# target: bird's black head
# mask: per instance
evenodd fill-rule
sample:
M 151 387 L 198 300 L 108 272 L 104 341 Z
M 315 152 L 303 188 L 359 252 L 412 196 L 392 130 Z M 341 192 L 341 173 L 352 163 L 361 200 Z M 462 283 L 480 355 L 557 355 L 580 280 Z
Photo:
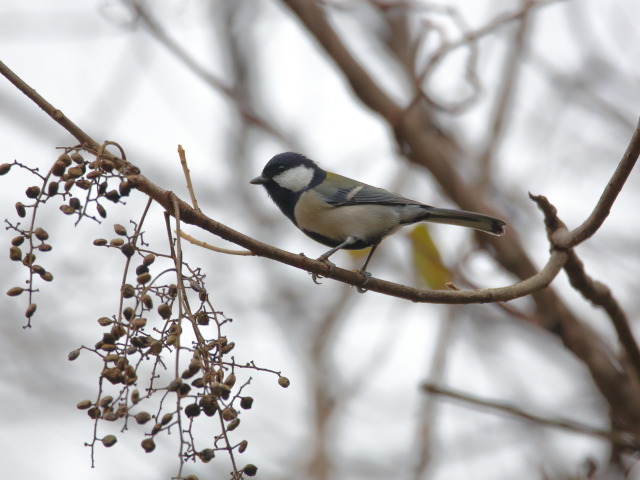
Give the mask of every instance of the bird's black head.
M 293 212 L 299 196 L 305 191 L 321 183 L 326 177 L 326 172 L 310 159 L 301 154 L 292 152 L 286 152 L 275 155 L 265 166 L 261 175 L 249 182 L 253 184 L 263 185 L 272 199 L 285 215 L 295 222 Z

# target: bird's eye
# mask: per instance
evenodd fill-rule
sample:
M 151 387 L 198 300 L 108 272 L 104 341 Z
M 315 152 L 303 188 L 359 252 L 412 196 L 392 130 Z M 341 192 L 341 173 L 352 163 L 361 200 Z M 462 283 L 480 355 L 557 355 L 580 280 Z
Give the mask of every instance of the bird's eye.
M 282 165 L 281 165 L 277 167 L 277 171 L 280 172 L 284 171 L 285 169 L 286 168 Z

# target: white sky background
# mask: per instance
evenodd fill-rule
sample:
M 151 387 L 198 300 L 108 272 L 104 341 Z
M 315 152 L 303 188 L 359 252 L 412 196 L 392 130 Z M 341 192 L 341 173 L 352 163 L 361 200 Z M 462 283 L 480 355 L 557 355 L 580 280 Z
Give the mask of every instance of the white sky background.
M 262 136 L 247 149 L 248 163 L 229 161 L 235 122 L 229 103 L 185 68 L 143 30 L 125 25 L 129 14 L 117 1 L 0 1 L 0 59 L 94 138 L 116 140 L 150 180 L 187 198 L 175 147 L 185 146 L 201 208 L 215 220 L 283 248 L 315 257 L 325 250 L 296 231 L 257 188 L 246 185 L 272 155 L 288 148 Z M 123 257 L 117 251 L 101 252 L 90 244 L 95 237 L 113 237 L 111 224 L 136 219 L 145 199 L 132 197 L 126 207 L 112 208 L 102 226 L 85 221 L 77 228 L 53 209 L 41 221 L 56 241 L 46 264 L 57 280 L 42 287 L 34 329 L 22 330 L 24 299 L 0 296 L 1 333 L 5 341 L 0 357 L 0 478 L 170 478 L 177 470 L 173 435 L 150 456 L 138 447 L 144 429 L 136 428 L 119 435 L 117 446 L 97 449 L 95 470 L 90 468 L 89 450 L 82 443 L 91 439 L 92 423 L 74 404 L 85 398 L 94 398 L 100 364 L 84 352 L 73 364 L 65 360 L 69 350 L 98 341 L 102 332 L 95 320 L 116 310 Z M 511 197 L 500 204 L 512 226 L 526 237 L 530 255 L 543 265 L 548 253 L 541 221 L 527 198 L 527 191 L 548 196 L 569 226 L 575 226 L 590 212 L 626 146 L 640 110 L 637 21 L 640 5 L 632 0 L 606 2 L 587 0 L 548 6 L 536 15 L 530 57 L 524 68 L 512 119 L 498 156 L 499 178 Z M 312 446 L 309 430 L 308 365 L 300 364 L 298 351 L 323 307 L 348 288 L 326 281 L 318 288 L 305 273 L 261 259 L 223 256 L 185 248 L 192 261 L 206 269 L 216 307 L 235 319 L 227 334 L 238 344 L 238 358 L 281 371 L 292 380 L 290 389 L 281 389 L 272 376 L 254 374 L 250 388 L 256 406 L 244 414 L 236 439 L 247 438 L 251 445 L 240 461 L 259 465 L 259 478 L 280 478 L 304 466 Z M 341 478 L 410 478 L 419 382 L 425 379 L 441 327 L 450 317 L 446 308 L 393 301 L 371 293 L 359 297 L 353 290 L 349 311 L 335 341 L 331 364 L 339 387 L 358 382 L 363 371 L 370 376 L 337 425 L 334 450 Z M 345 84 L 278 2 L 256 1 L 264 6 L 250 33 L 260 48 L 260 88 L 267 93 L 263 106 L 298 143 L 296 147 L 331 170 L 404 193 L 427 203 L 450 206 L 426 173 L 398 160 L 389 133 L 377 118 L 354 101 Z M 547 336 L 506 319 L 493 307 L 457 312 L 445 384 L 488 398 L 505 399 L 542 415 L 568 417 L 593 425 L 607 425 L 600 399 L 583 367 Z M 446 402 L 439 404 L 437 453 L 430 478 L 539 478 L 543 467 L 557 476 L 579 473 L 585 458 L 606 459 L 606 444 L 582 436 L 557 433 Z M 640 236 L 638 172 L 634 172 L 600 233 L 579 251 L 593 276 L 609 284 L 631 317 L 640 310 L 636 292 Z M 0 82 L 0 163 L 16 160 L 46 169 L 58 154 L 54 147 L 72 145 L 74 141 L 3 78 Z M 214 74 L 226 79 L 224 56 L 218 51 L 209 2 L 153 1 L 154 12 L 173 37 Z M 491 37 L 482 42 L 486 92 L 475 107 L 463 115 L 442 119 L 474 152 L 481 147 L 500 64 L 491 53 L 504 49 L 504 43 Z M 542 65 L 558 74 L 569 74 L 588 64 L 584 49 L 608 57 L 616 69 L 605 66 L 591 87 L 616 108 L 617 115 L 607 116 L 588 102 L 580 103 L 581 85 L 555 90 L 540 73 Z M 375 276 L 415 285 L 406 239 L 400 235 L 387 243 L 371 265 Z M 14 171 L 0 179 L 0 216 L 15 219 L 13 204 L 23 198 L 29 176 Z M 510 12 L 513 2 L 461 1 L 448 3 L 460 7 L 471 27 L 483 26 L 499 7 Z M 446 261 L 469 249 L 467 232 L 436 226 L 432 231 Z M 587 306 L 560 276 L 556 282 L 573 309 L 606 335 L 612 335 L 606 317 Z M 339 20 L 353 47 L 374 71 L 380 70 L 358 28 L 347 12 Z M 465 92 L 454 60 L 439 72 L 435 89 L 448 99 Z M 490 287 L 510 282 L 478 254 L 466 274 Z M 1 254 L 2 291 L 22 283 L 25 274 Z M 228 467 L 218 460 L 191 468 L 202 478 L 222 478 Z M 147 224 L 148 237 L 163 245 L 164 226 L 157 208 L 155 221 Z M 296 293 L 285 300 L 273 295 L 274 279 Z M 590 30 L 568 35 L 574 19 L 585 19 Z M 1 230 L 0 251 L 7 251 L 12 234 Z M 398 81 L 390 76 L 382 83 L 397 91 Z M 334 258 L 340 266 L 350 261 L 346 253 Z M 258 219 L 249 212 L 259 208 Z

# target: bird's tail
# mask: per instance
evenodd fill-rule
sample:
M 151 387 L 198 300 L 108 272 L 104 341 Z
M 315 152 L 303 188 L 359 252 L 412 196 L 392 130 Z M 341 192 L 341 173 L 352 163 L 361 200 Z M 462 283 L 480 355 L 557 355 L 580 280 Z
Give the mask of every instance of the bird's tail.
M 503 235 L 507 224 L 504 221 L 494 217 L 466 211 L 430 207 L 425 211 L 423 221 L 460 226 L 471 228 L 495 235 Z

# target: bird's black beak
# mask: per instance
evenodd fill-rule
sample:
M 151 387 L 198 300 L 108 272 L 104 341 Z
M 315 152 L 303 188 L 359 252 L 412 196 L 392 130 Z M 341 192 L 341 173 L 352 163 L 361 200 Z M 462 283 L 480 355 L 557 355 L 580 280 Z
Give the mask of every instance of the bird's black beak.
M 268 179 L 261 175 L 251 180 L 250 183 L 256 185 L 260 185 L 264 184 L 268 182 Z

